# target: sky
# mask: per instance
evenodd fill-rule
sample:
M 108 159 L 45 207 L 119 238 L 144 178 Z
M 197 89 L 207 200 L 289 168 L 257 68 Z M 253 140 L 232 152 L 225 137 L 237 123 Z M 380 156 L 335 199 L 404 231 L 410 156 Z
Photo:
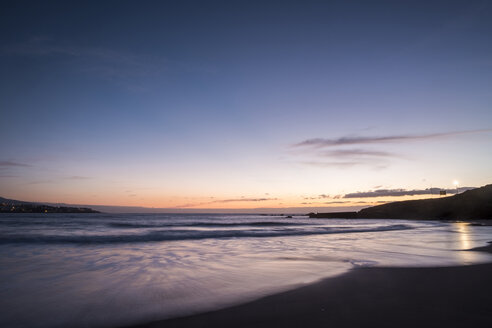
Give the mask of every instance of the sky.
M 461 187 L 477 187 L 492 183 L 492 3 L 488 1 L 1 1 L 0 14 L 0 197 L 31 201 L 185 209 L 328 208 L 335 210 L 368 206 L 395 200 L 434 197 L 439 189 L 447 189 L 449 194 Z

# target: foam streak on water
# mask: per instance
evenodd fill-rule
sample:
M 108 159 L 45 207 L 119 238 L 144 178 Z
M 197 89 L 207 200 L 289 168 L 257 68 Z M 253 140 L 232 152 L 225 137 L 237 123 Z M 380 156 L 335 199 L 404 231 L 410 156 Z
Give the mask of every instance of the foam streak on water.
M 0 327 L 108 327 L 143 322 L 209 310 L 234 304 L 345 272 L 353 267 L 374 265 L 393 266 L 434 266 L 471 264 L 492 261 L 490 255 L 461 250 L 483 245 L 492 238 L 492 227 L 476 227 L 463 224 L 422 221 L 317 219 L 245 215 L 176 215 L 160 214 L 138 215 L 76 214 L 20 215 L 0 215 Z

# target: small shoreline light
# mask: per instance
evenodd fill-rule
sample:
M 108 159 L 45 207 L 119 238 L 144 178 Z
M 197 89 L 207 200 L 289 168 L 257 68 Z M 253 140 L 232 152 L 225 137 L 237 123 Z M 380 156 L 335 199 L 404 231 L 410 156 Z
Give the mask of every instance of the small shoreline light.
M 454 187 L 455 185 L 456 190 L 455 194 L 458 194 L 459 192 L 459 187 L 458 189 L 459 184 L 459 181 L 455 180 L 453 182 Z

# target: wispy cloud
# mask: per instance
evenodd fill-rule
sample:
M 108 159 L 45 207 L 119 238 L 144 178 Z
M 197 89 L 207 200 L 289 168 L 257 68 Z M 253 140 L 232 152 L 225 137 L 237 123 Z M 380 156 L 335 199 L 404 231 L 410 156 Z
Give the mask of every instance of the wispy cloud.
M 57 183 L 57 181 L 53 179 L 45 179 L 43 180 L 35 180 L 27 182 L 24 183 L 27 185 L 37 185 L 48 184 L 52 184 Z
M 92 179 L 91 177 L 81 176 L 70 176 L 63 178 L 66 180 L 88 180 Z
M 372 204 L 375 202 L 367 201 L 334 201 L 326 201 L 328 202 L 324 202 L 324 204 Z
M 371 150 L 367 149 L 339 149 L 335 150 L 322 152 L 319 154 L 322 156 L 337 158 L 349 158 L 369 156 L 378 157 L 396 157 L 396 154 L 384 151 Z
M 477 130 L 455 131 L 438 133 L 422 134 L 410 134 L 378 136 L 346 136 L 338 138 L 318 138 L 308 139 L 292 145 L 291 149 L 294 156 L 303 156 L 305 159 L 297 162 L 304 165 L 322 168 L 331 168 L 348 169 L 356 167 L 368 167 L 377 170 L 385 169 L 396 159 L 405 159 L 405 156 L 387 151 L 365 147 L 364 145 L 411 142 L 455 137 L 467 134 L 492 133 L 492 129 L 475 129 Z M 349 149 L 345 147 L 359 145 L 360 147 Z M 326 148 L 335 148 L 331 149 L 326 150 Z
M 315 167 L 324 168 L 335 168 L 346 169 L 358 166 L 368 166 L 373 169 L 378 170 L 384 169 L 388 166 L 384 162 L 380 161 L 356 160 L 355 159 L 352 161 L 307 161 L 299 162 L 302 164 Z
M 16 162 L 10 161 L 0 161 L 0 168 L 6 168 L 23 167 L 31 167 L 31 165 L 23 163 Z
M 488 132 L 492 132 L 492 129 L 477 129 L 479 130 L 457 131 L 440 133 L 413 135 L 400 135 L 378 136 L 350 136 L 332 139 L 324 138 L 318 138 L 308 139 L 293 145 L 295 147 L 304 147 L 321 148 L 345 145 L 368 144 L 404 142 L 427 140 L 450 137 L 467 134 L 471 134 Z
M 303 196 L 302 198 L 305 200 L 311 200 L 324 199 L 328 199 L 333 198 L 330 195 L 326 194 L 320 194 L 320 195 L 313 197 L 314 196 L 309 197 Z
M 336 162 L 316 161 L 304 161 L 300 163 L 303 164 L 318 167 L 330 167 L 347 168 L 360 165 L 365 164 L 364 162 L 351 161 L 343 162 Z
M 223 203 L 242 202 L 255 202 L 274 201 L 279 199 L 277 198 L 235 198 L 233 199 L 224 199 L 211 201 L 207 202 L 195 203 L 184 204 L 176 207 L 177 208 L 196 207 L 199 206 L 215 204 Z
M 316 202 L 303 202 L 300 204 L 305 205 L 338 205 L 342 204 L 347 205 L 349 204 L 352 205 L 356 204 L 361 205 L 368 204 L 372 204 L 379 203 L 377 204 L 386 203 L 386 201 L 353 201 L 349 200 L 345 201 L 339 200 L 332 200 L 334 201 Z
M 343 198 L 363 198 L 376 197 L 399 196 L 403 196 L 426 195 L 439 195 L 441 190 L 445 190 L 447 194 L 453 194 L 473 189 L 476 187 L 462 187 L 457 189 L 444 189 L 438 188 L 416 189 L 412 190 L 400 189 L 380 189 L 372 191 L 362 192 L 349 193 L 343 196 Z
M 1 53 L 5 55 L 10 55 L 34 57 L 56 57 L 60 59 L 71 60 L 72 67 L 81 72 L 97 76 L 104 79 L 116 81 L 123 81 L 128 82 L 139 78 L 157 75 L 165 71 L 167 66 L 167 60 L 162 57 L 149 56 L 140 54 L 134 54 L 102 47 L 79 46 L 71 44 L 57 42 L 49 38 L 37 37 L 21 43 L 6 45 L 1 48 Z M 142 87 L 137 85 L 133 84 L 128 86 L 136 90 Z
M 237 198 L 235 199 L 230 199 L 218 200 L 211 202 L 214 203 L 220 203 L 239 202 L 258 202 L 274 200 L 279 200 L 276 198 Z
M 346 204 L 351 202 L 348 201 L 327 201 L 329 202 L 324 202 L 324 204 Z
M 144 79 L 153 78 L 164 74 L 172 69 L 200 74 L 216 74 L 216 68 L 183 61 L 170 60 L 164 56 L 154 54 L 129 52 L 125 50 L 96 46 L 79 45 L 54 39 L 49 37 L 35 37 L 26 41 L 13 44 L 7 44 L 0 47 L 0 54 L 8 56 L 17 56 L 43 58 L 56 58 L 59 63 L 67 63 L 69 68 L 76 72 L 93 76 L 122 85 L 131 91 L 139 92 L 145 91 L 148 84 L 143 84 Z
M 20 177 L 19 171 L 25 170 L 30 168 L 33 166 L 32 165 L 24 163 L 8 160 L 2 160 L 4 161 L 0 161 L 0 178 L 16 178 Z

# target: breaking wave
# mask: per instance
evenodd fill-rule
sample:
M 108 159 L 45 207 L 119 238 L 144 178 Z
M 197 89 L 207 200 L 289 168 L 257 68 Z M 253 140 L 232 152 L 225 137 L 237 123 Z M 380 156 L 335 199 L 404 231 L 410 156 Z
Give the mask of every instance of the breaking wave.
M 172 229 L 168 230 L 153 230 L 135 234 L 95 234 L 91 235 L 83 234 L 61 235 L 37 234 L 33 233 L 25 234 L 9 234 L 1 236 L 0 240 L 0 244 L 19 243 L 45 243 L 94 244 L 117 243 L 137 243 L 166 241 L 189 240 L 216 238 L 254 238 L 275 237 L 336 234 L 377 232 L 413 229 L 413 226 L 402 224 L 384 226 L 359 228 L 341 227 L 312 227 L 304 225 L 302 228 L 268 229 L 243 229 L 215 230 Z M 224 224 L 223 226 L 245 226 L 245 224 Z M 291 225 L 297 224 L 266 224 L 266 226 Z M 195 224 L 193 227 L 198 226 L 204 226 Z

